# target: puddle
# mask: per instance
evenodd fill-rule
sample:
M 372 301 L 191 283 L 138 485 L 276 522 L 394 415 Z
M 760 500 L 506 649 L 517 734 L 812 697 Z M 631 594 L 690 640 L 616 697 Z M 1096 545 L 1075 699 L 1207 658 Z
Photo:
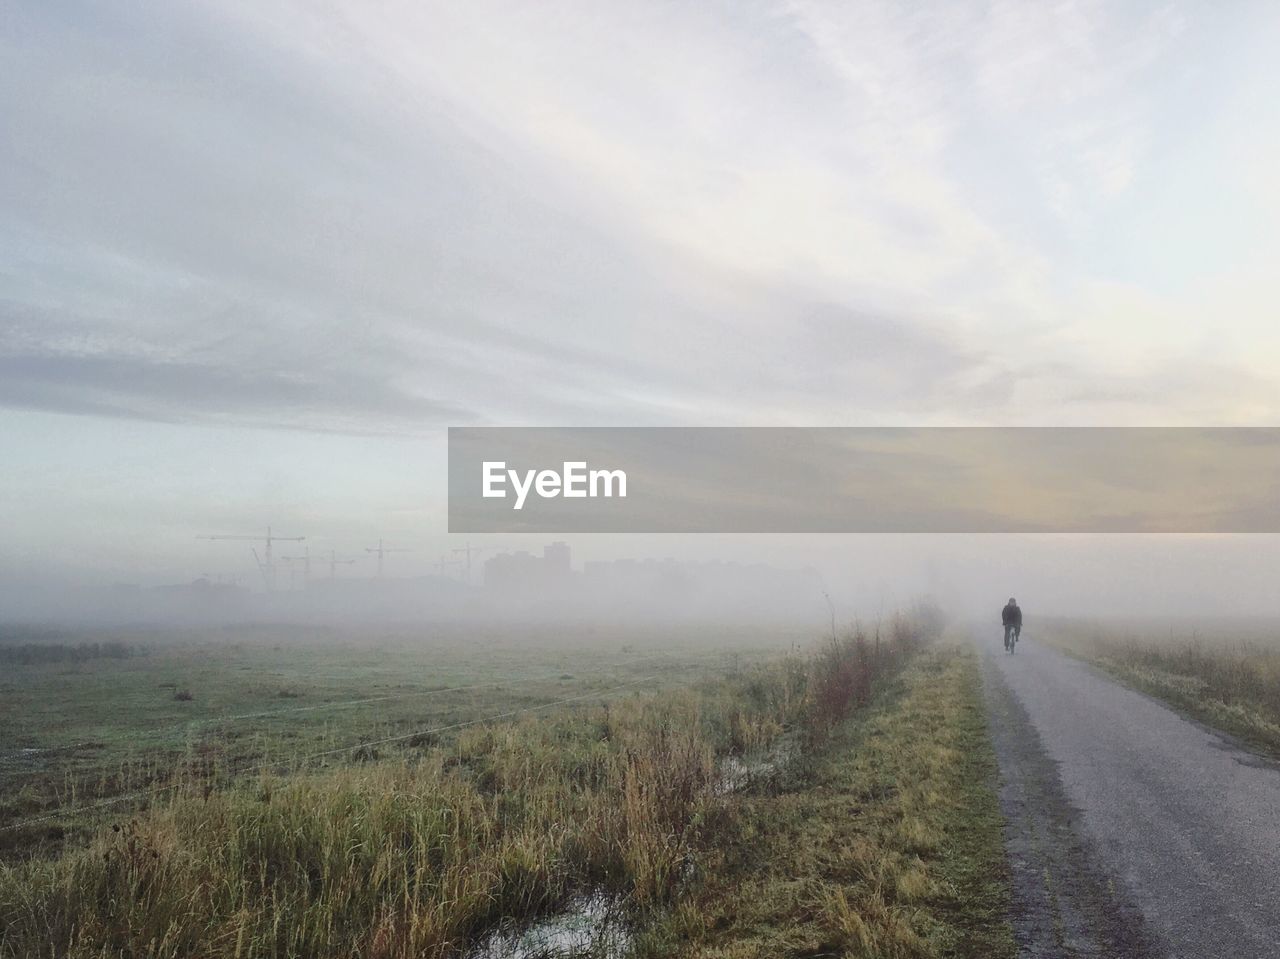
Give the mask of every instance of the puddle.
M 27 747 L 18 749 L 8 753 L 0 754 L 0 768 L 11 769 L 18 771 L 30 771 L 37 768 L 37 761 L 49 751 L 47 749 Z
M 719 763 L 719 775 L 714 788 L 715 794 L 723 796 L 743 790 L 759 780 L 770 776 L 784 769 L 799 751 L 799 740 L 794 734 L 788 734 L 778 738 L 770 749 L 744 756 L 727 756 Z
M 630 943 L 630 934 L 623 924 L 615 903 L 601 894 L 575 898 L 563 912 L 521 928 L 499 928 L 466 955 L 466 959 L 608 959 L 620 959 L 627 954 Z
M 103 743 L 90 741 L 61 746 L 41 747 L 20 747 L 8 752 L 0 753 L 0 768 L 6 772 L 19 773 L 31 773 L 44 771 L 51 768 L 52 763 L 63 757 L 73 760 L 77 758 L 76 752 L 85 749 L 100 749 L 105 748 Z

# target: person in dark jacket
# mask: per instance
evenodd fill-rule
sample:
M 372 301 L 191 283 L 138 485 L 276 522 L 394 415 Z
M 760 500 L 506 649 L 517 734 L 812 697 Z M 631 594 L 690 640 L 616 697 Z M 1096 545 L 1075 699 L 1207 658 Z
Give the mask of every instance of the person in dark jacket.
M 1002 610 L 1002 621 L 1005 633 L 1004 643 L 1006 648 L 1010 648 L 1011 640 L 1016 643 L 1020 635 L 1022 624 L 1022 612 L 1015 598 L 1011 597 Z

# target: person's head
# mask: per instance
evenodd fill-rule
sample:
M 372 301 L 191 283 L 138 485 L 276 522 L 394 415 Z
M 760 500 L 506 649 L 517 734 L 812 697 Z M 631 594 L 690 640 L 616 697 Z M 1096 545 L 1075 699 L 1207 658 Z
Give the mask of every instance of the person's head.
M 1010 597 L 1008 601 L 1008 605 L 1013 606 L 1017 605 L 1016 599 L 1014 597 Z

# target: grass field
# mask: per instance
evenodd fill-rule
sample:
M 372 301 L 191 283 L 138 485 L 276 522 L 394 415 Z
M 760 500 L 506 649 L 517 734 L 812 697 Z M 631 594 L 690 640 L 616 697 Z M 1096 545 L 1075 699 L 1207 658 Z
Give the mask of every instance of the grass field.
M 1103 625 L 1068 621 L 1051 622 L 1039 635 L 1048 643 L 1095 664 L 1121 680 L 1180 709 L 1198 719 L 1235 736 L 1261 752 L 1280 758 L 1280 624 L 1260 621 L 1227 621 L 1199 626 L 1184 625 L 1176 629 L 1143 622 Z
M 685 638 L 607 634 L 463 637 L 381 636 L 353 646 L 349 637 L 264 634 L 231 645 L 206 635 L 150 646 L 147 654 L 34 664 L 8 680 L 26 699 L 12 709 L 22 748 L 51 749 L 11 763 L 3 824 L 11 840 L 0 874 L 0 956 L 506 957 L 573 954 L 603 956 L 818 956 L 962 956 L 1004 956 L 1002 857 L 972 656 L 955 651 L 917 654 L 933 624 L 898 620 L 891 628 L 799 653 L 778 633 Z M 356 748 L 371 739 L 393 740 L 371 749 Z
M 47 814 L 161 786 L 194 771 L 206 778 L 232 778 L 246 770 L 341 766 L 359 744 L 592 694 L 630 683 L 650 691 L 739 668 L 788 648 L 796 638 L 775 630 L 669 631 L 587 627 L 568 628 L 409 627 L 362 633 L 285 627 L 39 635 L 45 650 L 78 650 L 85 641 L 120 644 L 132 655 L 6 663 L 0 689 L 0 823 L 42 819 L 32 827 L 0 831 L 0 858 L 26 852 L 31 845 L 55 845 L 101 817 L 97 809 L 44 819 Z M 409 740 L 373 748 L 378 755 L 413 754 L 420 744 Z M 14 630 L 0 650 L 31 649 L 27 632 Z

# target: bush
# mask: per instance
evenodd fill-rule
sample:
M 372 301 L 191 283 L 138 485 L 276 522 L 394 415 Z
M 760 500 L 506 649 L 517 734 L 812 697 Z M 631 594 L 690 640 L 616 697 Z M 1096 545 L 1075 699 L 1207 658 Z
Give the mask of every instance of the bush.
M 832 729 L 857 709 L 866 705 L 877 682 L 884 677 L 897 672 L 914 652 L 935 637 L 940 627 L 940 620 L 930 610 L 929 614 L 911 618 L 896 615 L 886 630 L 877 627 L 872 638 L 859 626 L 851 635 L 829 640 L 813 660 L 806 724 L 811 743 L 824 741 Z

